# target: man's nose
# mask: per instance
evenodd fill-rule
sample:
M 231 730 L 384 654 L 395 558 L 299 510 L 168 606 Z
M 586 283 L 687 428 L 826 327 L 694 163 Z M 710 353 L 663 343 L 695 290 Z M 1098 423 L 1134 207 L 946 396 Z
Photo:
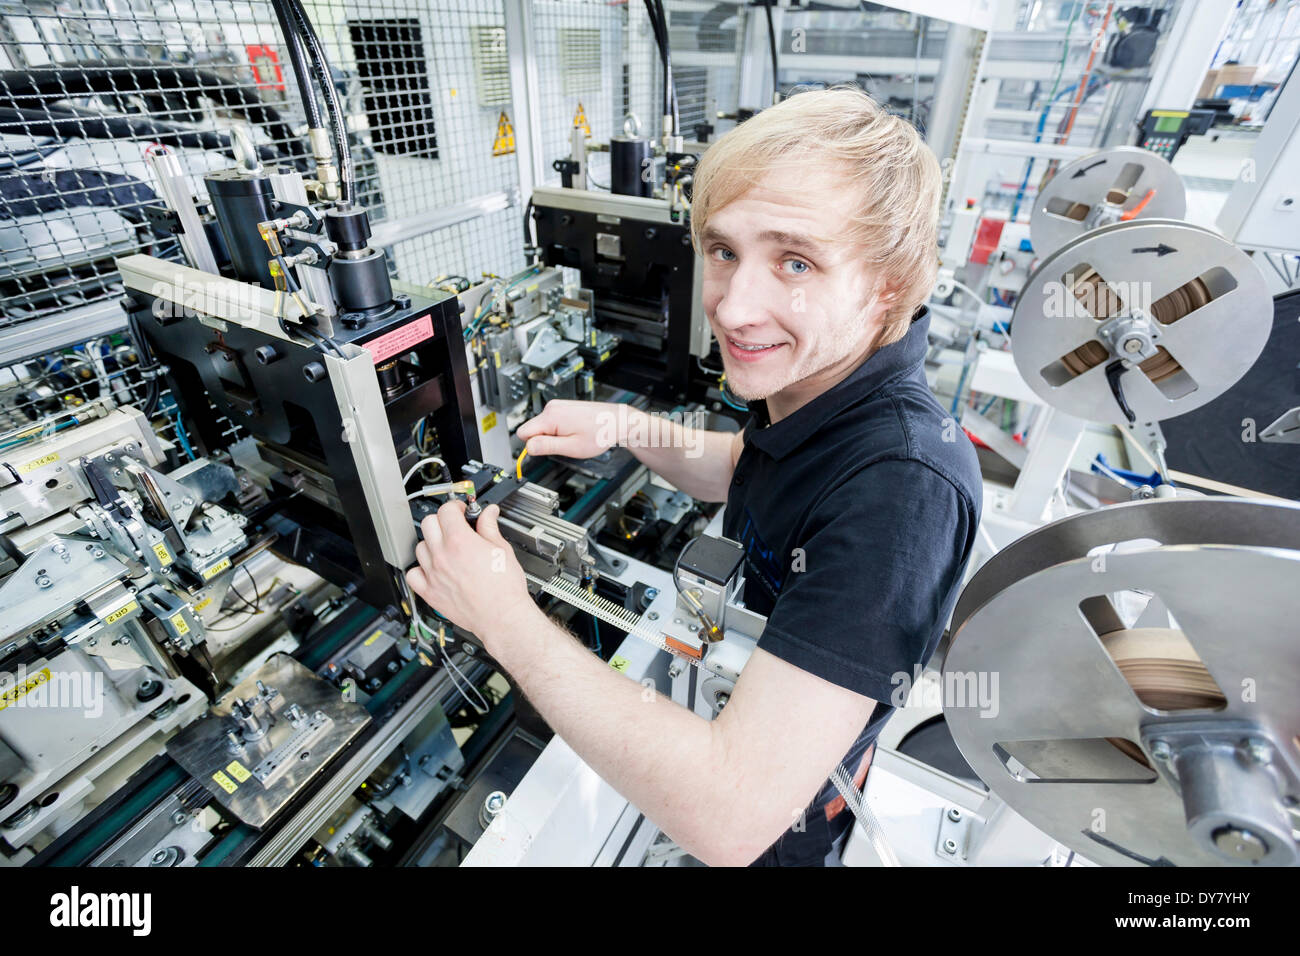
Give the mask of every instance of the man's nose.
M 715 308 L 714 318 L 720 327 L 730 330 L 735 330 L 746 326 L 762 324 L 773 309 L 779 307 L 779 298 L 782 293 L 759 268 L 747 268 L 743 265 L 732 272 L 722 295 Z

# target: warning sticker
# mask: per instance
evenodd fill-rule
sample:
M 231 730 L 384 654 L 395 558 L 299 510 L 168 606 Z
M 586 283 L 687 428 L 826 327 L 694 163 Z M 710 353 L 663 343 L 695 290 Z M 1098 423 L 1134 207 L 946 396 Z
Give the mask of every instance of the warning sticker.
M 609 664 L 610 667 L 620 672 L 625 672 L 630 664 L 629 659 L 619 656 L 615 656 L 610 659 Z
M 153 545 L 152 549 L 158 558 L 162 566 L 166 566 L 171 564 L 173 559 L 165 543 L 161 541 Z
M 251 776 L 251 772 L 241 763 L 237 760 L 234 760 L 226 767 L 226 771 L 240 783 L 246 782 Z
M 212 778 L 223 790 L 229 794 L 233 794 L 239 787 L 222 771 L 218 771 L 213 774 Z
M 515 143 L 514 131 L 506 112 L 501 111 L 499 117 L 496 136 L 493 143 L 492 156 L 499 156 L 514 153 L 516 148 Z
M 372 355 L 372 360 L 376 365 L 393 356 L 407 352 L 422 342 L 434 336 L 431 317 L 426 315 L 361 345 Z

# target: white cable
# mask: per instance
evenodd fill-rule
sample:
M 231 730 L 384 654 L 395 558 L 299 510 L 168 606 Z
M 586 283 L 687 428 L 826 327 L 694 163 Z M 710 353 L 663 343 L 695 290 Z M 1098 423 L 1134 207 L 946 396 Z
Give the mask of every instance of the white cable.
M 413 475 L 419 470 L 425 466 L 432 463 L 436 463 L 444 472 L 448 471 L 446 464 L 441 458 L 435 456 L 431 456 L 422 459 L 409 469 L 403 477 L 403 488 L 407 484 Z

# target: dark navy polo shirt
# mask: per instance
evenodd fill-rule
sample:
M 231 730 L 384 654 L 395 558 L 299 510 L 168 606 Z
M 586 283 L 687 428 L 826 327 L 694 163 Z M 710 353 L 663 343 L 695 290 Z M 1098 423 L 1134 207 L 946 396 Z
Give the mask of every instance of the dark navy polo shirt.
M 893 712 L 892 698 L 912 685 L 915 667 L 927 664 L 949 619 L 977 531 L 981 500 L 981 477 L 974 448 L 950 413 L 934 398 L 923 373 L 930 313 L 923 308 L 901 340 L 881 348 L 842 381 L 777 423 L 770 425 L 765 402 L 754 401 L 727 501 L 723 531 L 745 547 L 744 605 L 768 617 L 760 648 L 828 681 L 874 699 L 877 707 L 844 761 L 852 774 Z M 789 831 L 758 863 L 820 862 L 827 850 L 826 806 L 838 795 L 829 782 L 807 811 L 805 829 Z

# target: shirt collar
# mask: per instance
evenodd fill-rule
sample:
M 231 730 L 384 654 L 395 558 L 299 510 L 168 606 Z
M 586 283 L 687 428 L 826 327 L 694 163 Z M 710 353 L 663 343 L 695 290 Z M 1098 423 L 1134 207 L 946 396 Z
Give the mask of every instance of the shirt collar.
M 900 339 L 875 351 L 843 380 L 773 425 L 769 421 L 766 400 L 757 400 L 749 403 L 752 418 L 747 426 L 745 438 L 770 456 L 778 460 L 787 456 L 817 432 L 838 413 L 862 400 L 921 364 L 928 350 L 929 309 L 923 306 L 914 317 L 906 334 Z

